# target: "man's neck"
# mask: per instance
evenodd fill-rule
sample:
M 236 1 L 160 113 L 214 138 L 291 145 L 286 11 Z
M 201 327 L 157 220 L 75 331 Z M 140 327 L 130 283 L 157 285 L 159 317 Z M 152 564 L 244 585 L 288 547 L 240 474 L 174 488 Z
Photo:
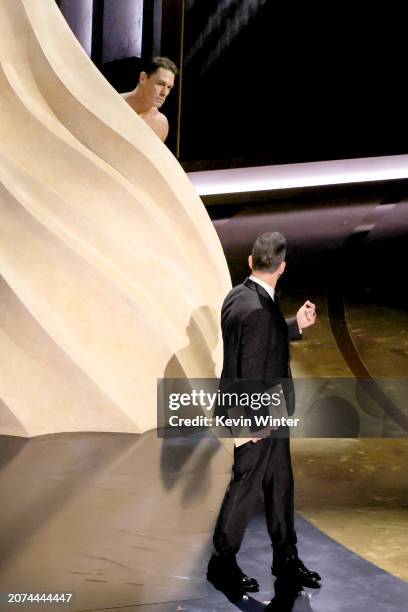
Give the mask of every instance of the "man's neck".
M 138 115 L 142 114 L 153 113 L 157 111 L 156 107 L 152 107 L 150 103 L 144 99 L 144 97 L 137 85 L 134 91 L 130 93 L 129 97 L 131 105 Z
M 255 270 L 257 271 L 252 270 L 251 275 L 256 278 L 257 278 L 270 286 L 275 290 L 278 279 L 278 275 L 275 273 L 267 273 L 259 271 Z

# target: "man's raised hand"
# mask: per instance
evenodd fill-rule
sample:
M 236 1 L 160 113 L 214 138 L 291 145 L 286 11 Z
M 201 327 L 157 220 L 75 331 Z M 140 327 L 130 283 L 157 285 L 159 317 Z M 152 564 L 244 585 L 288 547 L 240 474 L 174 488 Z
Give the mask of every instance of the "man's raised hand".
M 298 311 L 296 317 L 299 329 L 301 330 L 314 324 L 316 320 L 316 309 L 315 304 L 307 300 L 301 307 Z

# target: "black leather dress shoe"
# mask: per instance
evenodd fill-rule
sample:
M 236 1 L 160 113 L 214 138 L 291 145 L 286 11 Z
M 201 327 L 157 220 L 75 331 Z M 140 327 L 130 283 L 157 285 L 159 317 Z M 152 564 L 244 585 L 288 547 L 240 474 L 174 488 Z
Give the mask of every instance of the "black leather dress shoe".
M 312 588 L 320 588 L 321 577 L 317 572 L 309 570 L 297 555 L 288 555 L 290 556 L 283 557 L 276 561 L 274 561 L 272 568 L 272 574 L 281 581 L 291 582 L 296 585 L 309 587 Z
M 259 585 L 256 579 L 250 577 L 241 572 L 241 574 L 240 583 L 247 593 L 248 592 L 258 592 L 259 590 Z
M 286 582 L 281 582 L 278 578 L 274 585 L 275 595 L 272 601 L 265 607 L 265 612 L 293 612 L 294 609 L 298 609 L 304 611 L 311 610 L 310 606 L 308 606 L 308 600 L 301 597 L 306 595 L 305 594 L 302 587 L 298 585 L 289 584 Z M 304 605 L 299 606 L 296 601 Z
M 220 555 L 211 557 L 208 565 L 207 576 L 208 581 L 212 583 L 214 587 L 221 591 L 232 590 L 243 593 L 248 592 L 259 592 L 259 585 L 256 579 L 250 577 L 245 574 L 238 565 L 234 557 L 224 557 Z

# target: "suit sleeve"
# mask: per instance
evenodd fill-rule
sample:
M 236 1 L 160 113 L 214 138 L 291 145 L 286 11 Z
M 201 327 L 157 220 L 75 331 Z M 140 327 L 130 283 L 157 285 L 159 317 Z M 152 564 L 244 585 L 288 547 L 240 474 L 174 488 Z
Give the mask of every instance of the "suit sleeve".
M 260 380 L 264 377 L 265 369 L 265 363 L 268 356 L 273 339 L 272 336 L 274 332 L 270 314 L 264 310 L 257 310 L 253 312 L 244 320 L 241 332 L 241 336 L 238 369 L 240 373 L 240 377 L 247 379 Z
M 289 341 L 297 341 L 302 339 L 302 334 L 300 331 L 298 326 L 296 317 L 292 317 L 294 318 L 286 319 L 287 326 L 288 324 L 289 336 Z

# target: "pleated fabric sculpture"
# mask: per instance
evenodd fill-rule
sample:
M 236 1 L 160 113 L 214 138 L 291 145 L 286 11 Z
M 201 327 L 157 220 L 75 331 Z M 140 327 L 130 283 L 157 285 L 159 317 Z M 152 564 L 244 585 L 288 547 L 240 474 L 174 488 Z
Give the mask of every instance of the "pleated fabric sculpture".
M 101 75 L 76 40 L 53 0 L 0 0 L 0 178 L 0 433 L 27 437 L 54 432 L 82 431 L 143 432 L 156 427 L 156 379 L 163 377 L 211 377 L 219 374 L 221 341 L 218 322 L 221 303 L 231 284 L 220 242 L 203 205 L 177 160 Z

